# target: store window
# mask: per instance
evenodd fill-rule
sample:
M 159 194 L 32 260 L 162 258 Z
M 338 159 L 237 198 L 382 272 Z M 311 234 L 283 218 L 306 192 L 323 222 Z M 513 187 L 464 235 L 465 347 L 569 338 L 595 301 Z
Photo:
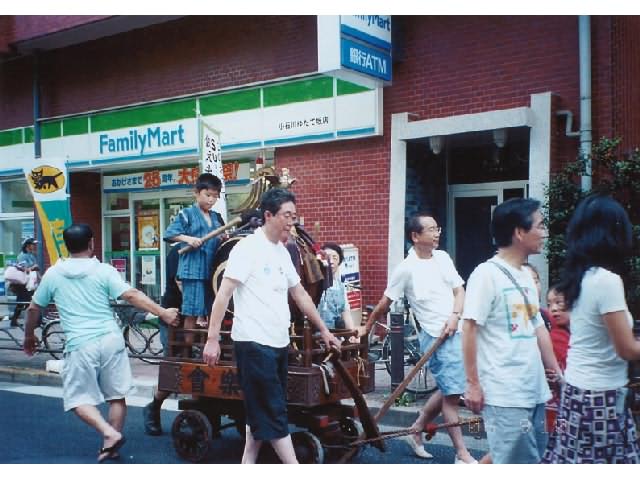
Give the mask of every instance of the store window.
M 14 259 L 20 251 L 23 241 L 27 238 L 35 236 L 34 227 L 34 208 L 33 199 L 25 179 L 19 178 L 0 182 L 0 252 L 3 255 L 5 262 Z
M 134 230 L 134 267 L 135 275 L 134 286 L 155 300 L 159 300 L 161 293 L 161 246 L 160 203 L 159 199 L 142 199 L 133 201 L 133 210 L 135 221 L 133 226 Z

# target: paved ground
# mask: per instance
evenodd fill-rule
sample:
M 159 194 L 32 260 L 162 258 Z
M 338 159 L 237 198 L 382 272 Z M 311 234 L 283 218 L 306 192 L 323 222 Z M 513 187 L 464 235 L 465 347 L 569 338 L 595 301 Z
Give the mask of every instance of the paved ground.
M 59 374 L 46 372 L 47 362 L 53 360 L 50 355 L 42 353 L 37 354 L 33 357 L 27 357 L 9 337 L 13 336 L 20 343 L 24 333 L 18 328 L 9 328 L 9 321 L 0 321 L 0 382 L 8 382 L 29 385 L 52 386 L 61 386 Z M 134 397 L 128 399 L 129 405 L 142 406 L 151 398 L 157 381 L 158 366 L 132 358 L 131 363 L 137 390 Z M 381 421 L 381 430 L 406 428 L 412 424 L 420 407 L 426 399 L 424 398 L 406 406 L 393 406 Z M 366 395 L 367 404 L 374 414 L 391 394 L 390 377 L 382 364 L 376 368 L 376 386 L 375 391 Z M 481 453 L 487 450 L 486 440 L 465 429 L 465 442 L 469 448 Z M 434 445 L 451 446 L 448 435 L 441 433 L 431 440 Z M 176 398 L 166 401 L 164 407 L 169 412 L 178 410 Z M 461 407 L 460 417 L 472 417 L 472 413 Z M 436 422 L 442 422 L 441 418 Z

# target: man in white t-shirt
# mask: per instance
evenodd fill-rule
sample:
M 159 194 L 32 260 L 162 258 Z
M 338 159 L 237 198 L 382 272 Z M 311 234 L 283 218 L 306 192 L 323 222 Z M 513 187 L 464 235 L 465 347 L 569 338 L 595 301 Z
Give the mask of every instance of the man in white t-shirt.
M 464 397 L 467 405 L 474 413 L 482 413 L 492 461 L 496 463 L 538 463 L 546 445 L 547 438 L 544 419 L 545 402 L 551 397 L 545 376 L 545 367 L 561 377 L 561 371 L 554 355 L 549 335 L 540 314 L 538 296 L 534 280 L 528 269 L 522 266 L 529 255 L 541 252 L 547 234 L 540 208 L 540 202 L 533 199 L 511 199 L 497 206 L 492 216 L 491 229 L 498 252 L 494 257 L 476 267 L 468 281 L 464 307 L 463 346 L 467 386 Z
M 212 367 L 220 357 L 219 333 L 224 314 L 232 295 L 234 302 L 234 318 L 231 336 L 233 340 L 240 384 L 243 391 L 246 419 L 246 440 L 242 463 L 255 463 L 263 441 L 269 441 L 283 463 L 297 463 L 288 428 L 286 401 L 286 387 L 288 368 L 287 358 L 289 341 L 290 312 L 288 302 L 288 293 L 319 331 L 327 347 L 340 347 L 340 343 L 329 331 L 320 317 L 311 298 L 303 288 L 290 256 L 283 243 L 287 239 L 296 218 L 295 196 L 289 190 L 274 188 L 262 195 L 260 209 L 264 216 L 264 225 L 253 234 L 240 241 L 230 254 L 220 288 L 213 304 L 207 341 L 202 357 Z
M 439 390 L 429 398 L 412 427 L 421 429 L 442 411 L 445 422 L 456 422 L 458 418 L 458 403 L 465 386 L 460 334 L 457 329 L 464 298 L 464 282 L 457 272 L 449 255 L 441 250 L 437 250 L 441 229 L 431 213 L 420 212 L 410 218 L 407 225 L 407 234 L 414 245 L 409 254 L 395 269 L 383 296 L 371 314 L 365 326 L 359 328 L 359 335 L 366 335 L 378 319 L 385 315 L 393 301 L 406 297 L 421 328 L 418 334 L 422 353 L 426 352 L 437 338 L 445 334 L 448 338 L 429 359 L 428 366 L 436 380 Z M 448 431 L 456 450 L 455 463 L 477 463 L 465 447 L 460 427 L 450 427 Z M 417 456 L 424 458 L 433 457 L 424 448 L 421 434 L 405 437 Z

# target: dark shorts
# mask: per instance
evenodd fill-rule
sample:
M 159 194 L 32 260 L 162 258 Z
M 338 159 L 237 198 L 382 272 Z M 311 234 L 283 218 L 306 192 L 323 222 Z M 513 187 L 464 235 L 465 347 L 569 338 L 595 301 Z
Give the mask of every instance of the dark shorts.
M 253 437 L 257 440 L 267 441 L 286 437 L 289 433 L 286 399 L 288 366 L 288 347 L 276 348 L 266 346 L 253 342 L 243 342 L 235 341 L 234 348 L 238 370 L 239 382 L 243 391 L 246 417 L 246 422 L 249 426 Z

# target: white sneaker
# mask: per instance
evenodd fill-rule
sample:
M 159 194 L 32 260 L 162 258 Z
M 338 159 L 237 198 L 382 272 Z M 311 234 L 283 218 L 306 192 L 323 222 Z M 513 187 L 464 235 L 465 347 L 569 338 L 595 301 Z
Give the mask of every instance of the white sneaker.
M 478 464 L 478 461 L 474 459 L 472 462 L 465 462 L 456 455 L 455 458 L 455 464 Z
M 11 318 L 7 315 L 5 315 L 0 321 L 5 321 L 10 319 Z
M 412 434 L 408 436 L 404 437 L 406 441 L 412 449 L 415 455 L 421 458 L 425 459 L 429 459 L 433 458 L 433 455 L 426 451 L 423 445 L 416 442 Z

